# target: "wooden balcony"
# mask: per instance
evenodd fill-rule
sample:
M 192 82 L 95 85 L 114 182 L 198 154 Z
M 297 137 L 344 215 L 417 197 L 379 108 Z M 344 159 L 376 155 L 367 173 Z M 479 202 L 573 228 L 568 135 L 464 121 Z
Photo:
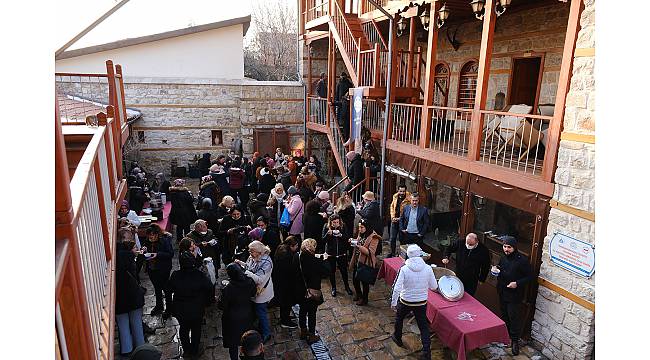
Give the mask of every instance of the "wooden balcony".
M 103 95 L 110 104 L 104 112 L 94 113 L 98 109 L 91 104 L 85 103 L 73 111 L 66 97 L 62 98 L 57 83 L 57 106 L 55 110 L 55 177 L 56 181 L 55 206 L 55 275 L 56 281 L 55 304 L 56 313 L 55 322 L 57 359 L 113 359 L 115 285 L 114 281 L 116 226 L 116 213 L 126 194 L 127 187 L 122 175 L 122 146 L 126 113 L 123 103 L 119 112 L 113 111 L 118 101 L 123 101 L 121 79 L 117 78 L 110 60 L 107 64 L 108 74 L 75 74 L 76 79 L 96 79 L 98 84 L 105 84 Z M 82 119 L 92 113 L 91 120 L 98 123 L 90 125 L 80 124 Z M 75 84 L 85 83 L 79 80 Z

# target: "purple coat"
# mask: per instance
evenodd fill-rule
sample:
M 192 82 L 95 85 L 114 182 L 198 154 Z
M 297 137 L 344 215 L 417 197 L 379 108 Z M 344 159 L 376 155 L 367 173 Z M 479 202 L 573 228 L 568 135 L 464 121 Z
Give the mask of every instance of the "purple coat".
M 294 194 L 289 201 L 287 207 L 290 217 L 293 221 L 291 228 L 289 233 L 295 235 L 303 233 L 303 224 L 302 219 L 304 211 L 304 207 L 301 199 L 299 194 Z

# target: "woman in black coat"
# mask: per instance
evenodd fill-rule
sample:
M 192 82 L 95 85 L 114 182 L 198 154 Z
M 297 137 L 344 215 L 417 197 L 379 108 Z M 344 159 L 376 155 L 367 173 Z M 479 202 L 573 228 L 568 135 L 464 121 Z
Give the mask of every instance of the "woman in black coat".
M 271 173 L 269 168 L 266 164 L 260 171 L 259 189 L 259 193 L 261 193 L 269 195 L 276 183 L 276 179 Z
M 222 317 L 222 328 L 223 346 L 229 349 L 230 360 L 238 360 L 238 351 L 241 337 L 243 333 L 253 328 L 254 314 L 251 299 L 256 293 L 256 286 L 253 280 L 245 275 L 241 266 L 235 263 L 232 263 L 226 267 L 226 271 L 229 277 L 229 282 L 222 291 L 219 308 L 223 310 Z
M 169 289 L 173 296 L 173 306 L 172 315 L 179 321 L 179 335 L 184 353 L 190 355 L 194 355 L 198 353 L 201 336 L 201 327 L 203 320 L 205 306 L 209 303 L 212 292 L 212 285 L 208 277 L 196 267 L 196 258 L 191 252 L 185 251 L 180 255 L 179 260 L 180 269 L 173 272 L 169 281 Z
M 237 241 L 240 236 L 247 236 L 248 232 L 252 229 L 250 219 L 244 215 L 240 207 L 238 206 L 234 206 L 229 214 L 224 217 L 221 222 L 217 238 L 222 239 L 220 248 L 224 265 L 227 265 L 232 262 Z
M 181 179 L 175 179 L 173 187 L 170 187 L 168 197 L 172 204 L 169 216 L 169 221 L 173 224 L 177 226 L 176 231 L 176 241 L 179 242 L 184 236 L 190 232 L 190 225 L 198 218 L 195 209 L 194 210 L 193 198 L 187 187 L 184 186 L 185 182 Z
M 337 214 L 340 216 L 345 228 L 347 238 L 352 238 L 353 236 L 354 222 L 356 213 L 353 202 L 350 196 L 347 192 L 344 192 L 337 201 L 335 212 Z
M 290 318 L 290 308 L 301 300 L 295 292 L 295 284 L 302 281 L 299 276 L 298 264 L 293 261 L 294 257 L 299 247 L 298 239 L 294 236 L 288 236 L 285 240 L 277 249 L 273 261 L 274 264 L 272 274 L 275 295 L 278 297 L 280 305 L 280 325 L 284 328 L 296 328 L 297 326 Z
M 348 241 L 349 237 L 339 215 L 334 214 L 330 216 L 328 224 L 322 229 L 322 237 L 326 244 L 326 251 L 329 256 L 328 260 L 330 265 L 330 274 L 331 294 L 334 298 L 337 294 L 336 285 L 336 269 L 338 266 L 347 294 L 350 295 L 353 293 L 349 285 L 348 270 L 348 258 L 347 254 L 350 246 Z
M 206 175 L 201 179 L 201 183 L 199 187 L 199 199 L 201 200 L 207 198 L 211 199 L 212 206 L 212 210 L 216 210 L 216 208 L 221 201 L 223 196 L 221 194 L 219 188 L 210 175 Z M 197 205 L 197 210 L 199 210 L 201 205 L 201 201 L 199 201 Z
M 120 354 L 127 354 L 145 342 L 144 337 L 142 323 L 142 315 L 144 303 L 144 292 L 137 281 L 136 274 L 135 259 L 136 253 L 134 250 L 135 242 L 129 241 L 121 241 L 117 243 L 116 270 L 115 274 L 116 288 L 115 308 L 116 320 L 119 329 L 120 349 Z
M 322 231 L 325 224 L 326 220 L 320 212 L 321 206 L 317 199 L 313 199 L 306 203 L 303 218 L 304 235 L 305 239 L 311 238 L 317 240 L 317 252 L 322 253 L 325 247 L 325 243 L 322 237 Z
M 300 254 L 296 254 L 294 259 L 298 264 L 300 280 L 296 282 L 296 294 L 299 294 L 301 299 L 299 315 L 300 339 L 306 340 L 310 344 L 317 342 L 320 338 L 315 333 L 317 304 L 305 297 L 307 289 L 321 290 L 321 281 L 322 277 L 328 270 L 323 259 L 315 257 L 316 252 L 316 241 L 313 239 L 307 239 L 302 242 Z

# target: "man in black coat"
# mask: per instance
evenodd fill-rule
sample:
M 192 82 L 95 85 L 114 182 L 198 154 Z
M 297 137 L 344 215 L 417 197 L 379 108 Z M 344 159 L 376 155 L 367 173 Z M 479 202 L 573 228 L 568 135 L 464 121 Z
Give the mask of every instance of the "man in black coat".
M 346 186 L 344 190 L 348 191 L 356 185 L 360 183 L 364 180 L 365 176 L 363 166 L 363 161 L 360 154 L 353 151 L 349 151 L 345 156 L 350 163 L 347 169 L 347 175 L 351 182 Z
M 349 137 L 350 125 L 349 102 L 348 96 L 350 88 L 354 86 L 345 72 L 341 72 L 340 79 L 336 86 L 335 97 L 335 103 L 337 111 L 337 119 L 342 132 L 342 136 L 347 140 Z
M 489 272 L 490 264 L 490 257 L 488 249 L 483 244 L 478 241 L 476 234 L 470 232 L 466 237 L 464 242 L 459 240 L 446 249 L 444 257 L 442 261 L 446 265 L 449 261 L 449 255 L 456 252 L 456 274 L 462 282 L 466 292 L 473 296 L 475 294 L 479 280 L 482 284 L 486 279 Z
M 212 293 L 212 285 L 209 279 L 205 274 L 195 267 L 196 263 L 194 256 L 191 252 L 187 251 L 181 254 L 179 258 L 180 270 L 173 272 L 169 281 L 169 289 L 173 296 L 173 306 L 172 315 L 177 318 L 179 325 L 179 335 L 184 353 L 188 355 L 194 355 L 198 353 L 201 336 L 201 327 L 203 319 L 205 306 L 211 301 L 210 297 Z
M 517 251 L 517 240 L 511 236 L 503 236 L 503 250 L 505 255 L 501 258 L 499 263 L 496 267 L 492 267 L 492 272 L 497 274 L 497 292 L 499 296 L 502 317 L 507 326 L 512 342 L 512 355 L 519 355 L 519 338 L 521 331 L 522 320 L 521 305 L 523 301 L 525 285 L 530 282 L 533 278 L 531 267 L 526 257 Z
M 379 202 L 375 200 L 375 195 L 372 191 L 367 191 L 362 195 L 363 201 L 363 206 L 358 212 L 359 215 L 368 222 L 371 232 L 374 230 L 378 235 L 383 236 L 383 223 L 380 214 Z

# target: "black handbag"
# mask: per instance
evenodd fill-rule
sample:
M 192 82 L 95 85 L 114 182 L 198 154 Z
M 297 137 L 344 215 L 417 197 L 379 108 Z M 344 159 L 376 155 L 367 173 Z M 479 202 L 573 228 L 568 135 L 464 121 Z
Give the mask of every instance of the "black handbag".
M 376 281 L 379 269 L 373 264 L 372 258 L 373 254 L 369 254 L 366 258 L 370 261 L 370 265 L 363 263 L 357 262 L 356 277 L 359 281 L 370 285 L 374 285 Z

